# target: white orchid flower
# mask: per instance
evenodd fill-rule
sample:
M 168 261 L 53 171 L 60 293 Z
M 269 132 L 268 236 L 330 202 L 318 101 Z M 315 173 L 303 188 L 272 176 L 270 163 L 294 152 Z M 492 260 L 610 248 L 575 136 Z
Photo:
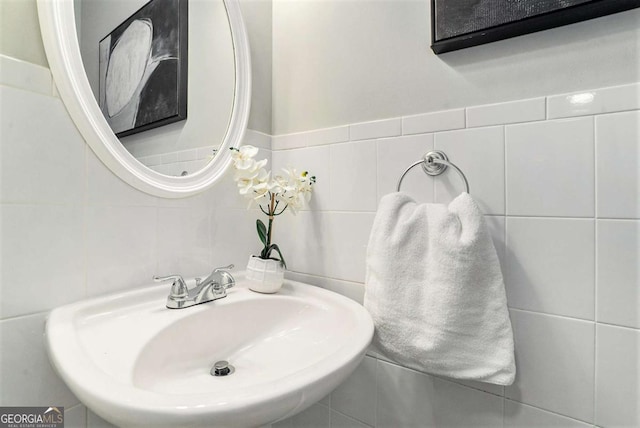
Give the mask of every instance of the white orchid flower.
M 232 155 L 233 162 L 235 167 L 239 170 L 246 170 L 255 169 L 256 162 L 253 158 L 257 155 L 259 149 L 253 146 L 248 145 L 238 148 L 240 149 L 233 150 Z M 266 158 L 263 163 L 266 164 Z M 263 166 L 257 167 L 259 168 Z

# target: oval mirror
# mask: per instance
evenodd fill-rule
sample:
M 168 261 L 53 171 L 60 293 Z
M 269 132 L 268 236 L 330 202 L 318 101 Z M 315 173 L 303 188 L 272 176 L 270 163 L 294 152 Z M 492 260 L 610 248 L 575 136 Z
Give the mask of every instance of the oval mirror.
M 209 187 L 221 177 L 231 163 L 229 147 L 237 147 L 242 140 L 249 116 L 251 85 L 249 47 L 238 0 L 37 0 L 39 18 L 47 59 L 59 93 L 78 129 L 101 161 L 125 182 L 152 195 L 170 198 L 190 196 Z

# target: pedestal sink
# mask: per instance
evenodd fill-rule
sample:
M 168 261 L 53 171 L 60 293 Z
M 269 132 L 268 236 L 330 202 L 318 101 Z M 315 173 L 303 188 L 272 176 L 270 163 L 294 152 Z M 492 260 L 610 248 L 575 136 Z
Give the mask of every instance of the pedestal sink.
M 184 309 L 166 309 L 165 304 L 168 288 L 156 285 L 110 296 L 80 302 L 54 309 L 47 320 L 45 337 L 50 360 L 64 381 L 83 403 L 107 421 L 122 427 L 255 427 L 271 423 L 299 412 L 322 398 L 342 382 L 358 365 L 372 339 L 373 325 L 370 316 L 362 306 L 338 294 L 299 282 L 287 281 L 279 293 L 272 295 L 254 293 L 237 277 L 237 284 L 224 299 Z M 227 360 L 234 370 L 226 376 L 214 376 L 210 373 L 215 362 Z

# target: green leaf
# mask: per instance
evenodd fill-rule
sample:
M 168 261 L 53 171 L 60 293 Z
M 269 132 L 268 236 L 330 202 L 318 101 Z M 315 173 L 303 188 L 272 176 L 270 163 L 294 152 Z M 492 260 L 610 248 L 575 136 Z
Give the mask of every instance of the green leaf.
M 267 255 L 268 255 L 272 252 L 271 251 L 275 250 L 277 251 L 284 266 L 286 269 L 286 262 L 277 244 L 272 244 L 272 245 L 268 247 L 268 251 Z
M 258 218 L 256 224 L 257 228 L 257 232 L 259 236 L 260 240 L 266 248 L 267 242 L 267 230 L 265 224 L 259 219 Z

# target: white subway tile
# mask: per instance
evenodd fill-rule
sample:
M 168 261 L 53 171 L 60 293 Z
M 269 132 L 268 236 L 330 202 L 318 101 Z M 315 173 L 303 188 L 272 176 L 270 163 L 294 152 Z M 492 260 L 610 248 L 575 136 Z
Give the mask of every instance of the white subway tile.
M 398 182 L 403 172 L 414 163 L 422 159 L 426 153 L 433 150 L 433 134 L 418 135 L 381 139 L 376 142 L 377 146 L 377 195 L 378 201 L 382 196 L 396 191 Z M 420 166 L 415 166 L 403 179 L 401 191 L 410 195 L 419 202 L 434 202 L 434 178 L 424 173 Z
M 279 135 L 272 137 L 272 150 L 278 150 L 298 148 L 336 143 L 345 142 L 349 140 L 349 126 L 340 126 L 338 127 L 321 129 L 312 131 L 289 134 Z
M 2 234 L 2 244 L 0 248 L 0 263 L 2 267 L 0 284 L 0 317 L 5 318 L 47 310 L 85 297 L 84 266 L 83 207 L 11 205 L 2 205 L 2 214 L 0 218 Z
M 594 316 L 595 264 L 595 230 L 594 220 L 579 219 L 514 218 L 507 217 L 507 261 L 506 278 L 507 296 L 510 307 L 593 320 Z
M 194 160 L 185 162 L 184 161 L 185 169 L 190 175 L 200 170 L 205 167 L 208 163 L 208 161 L 200 160 Z
M 153 166 L 162 164 L 161 163 L 161 156 L 159 155 L 151 155 L 146 157 L 147 161 L 146 165 Z
M 544 97 L 493 104 L 469 107 L 466 110 L 466 124 L 469 128 L 474 127 L 517 123 L 534 121 L 545 120 L 546 116 L 546 99 Z
M 369 122 L 358 123 L 350 125 L 350 137 L 351 141 L 390 137 L 402 135 L 402 122 L 401 118 L 394 118 L 392 119 L 381 120 Z
M 342 211 L 375 211 L 377 204 L 377 193 L 376 182 L 377 164 L 376 143 L 372 139 L 367 141 L 330 145 L 330 166 L 329 170 L 330 178 L 330 209 Z
M 53 81 L 49 69 L 44 67 L 0 54 L 0 85 L 9 86 L 15 88 L 38 93 L 42 95 L 53 96 Z M 3 109 L 3 115 L 7 111 Z
M 208 146 L 204 147 L 199 147 L 197 150 L 197 159 L 205 160 L 208 163 L 213 157 L 216 153 L 217 149 L 217 146 Z M 270 143 L 269 146 L 270 148 Z M 159 155 L 154 155 L 157 156 Z
M 87 409 L 87 428 L 117 428 L 116 426 L 106 421 L 89 409 Z
M 444 151 L 451 162 L 460 168 L 468 180 L 471 194 L 485 214 L 495 214 L 500 215 L 505 213 L 505 190 L 504 137 L 504 127 L 491 127 L 440 133 L 435 134 L 434 149 Z M 435 202 L 447 203 L 466 190 L 462 179 L 453 168 L 448 168 L 446 172 L 435 178 Z
M 631 327 L 640 328 L 640 221 L 626 220 L 598 220 L 597 229 L 597 321 Z
M 307 409 L 291 417 L 292 424 L 291 428 L 330 428 L 331 424 L 330 420 L 331 416 L 330 417 L 331 410 L 326 406 L 319 404 L 315 404 Z
M 312 175 L 316 176 L 317 180 L 313 187 L 313 191 L 310 203 L 304 208 L 314 210 L 325 210 L 329 209 L 330 201 L 330 184 L 331 180 L 330 167 L 330 150 L 329 146 L 321 146 L 317 147 L 304 148 L 289 150 L 274 151 L 272 155 L 272 172 L 277 175 L 283 173 L 281 168 L 295 168 L 298 172 L 307 171 Z
M 266 216 L 256 209 L 250 210 L 245 209 L 237 210 L 224 209 L 222 210 L 212 210 L 211 215 L 211 268 L 226 265 L 233 263 L 237 270 L 244 270 L 251 255 L 259 254 L 262 247 L 256 231 L 256 220 L 261 219 L 265 224 L 268 220 Z M 293 232 L 287 228 L 284 219 L 291 214 L 285 214 L 275 218 L 273 229 L 272 243 L 278 244 L 288 265 L 294 249 L 286 245 L 287 239 Z
M 415 134 L 460 129 L 465 127 L 465 109 L 455 109 L 453 110 L 442 111 L 411 116 L 406 116 L 402 118 L 402 131 L 403 135 Z
M 549 412 L 527 405 L 509 400 L 505 400 L 504 417 L 504 428 L 589 428 L 593 426 L 580 421 Z
M 597 217 L 618 218 L 640 218 L 640 111 L 634 111 L 596 117 L 597 201 Z
M 594 215 L 595 197 L 594 179 L 595 173 L 593 118 L 580 118 L 575 119 L 506 126 L 506 199 L 508 215 L 591 217 Z
M 502 426 L 502 398 L 394 365 L 378 361 L 378 386 L 377 427 L 460 427 L 464 426 L 497 427 Z
M 377 359 L 370 357 L 365 357 L 356 370 L 339 386 L 331 394 L 332 409 L 372 426 L 375 425 L 376 397 L 376 371 Z
M 87 184 L 87 205 L 94 206 L 156 206 L 158 202 L 156 198 L 138 190 L 121 180 L 102 163 L 91 150 L 86 150 Z M 165 173 L 169 171 L 165 165 L 157 165 L 152 168 L 161 173 Z
M 331 413 L 331 428 L 365 428 L 369 427 L 369 426 L 355 420 L 337 412 L 333 411 Z
M 64 415 L 64 423 L 66 428 L 87 428 L 87 410 L 85 406 L 80 404 L 70 408 L 65 408 Z
M 60 100 L 35 93 L 7 87 L 0 87 L 0 139 L 2 143 L 2 155 L 0 159 L 0 201 L 14 203 L 81 204 L 85 196 L 86 177 L 84 165 L 85 144 Z
M 157 209 L 150 207 L 86 207 L 87 233 L 87 292 L 91 296 L 148 285 L 152 283 L 151 277 L 157 273 L 157 255 L 158 251 L 157 236 L 158 232 Z
M 189 198 L 171 199 L 158 198 L 158 206 L 182 206 L 187 207 L 195 205 L 198 206 L 207 206 L 218 209 L 239 209 L 246 210 L 251 201 L 244 196 L 239 194 L 237 185 L 233 180 L 234 174 L 230 172 L 221 177 L 220 181 L 215 185 L 200 193 Z M 261 159 L 266 158 L 260 152 L 256 159 Z M 251 202 L 252 207 L 257 208 L 256 202 Z M 266 157 L 270 162 L 271 156 Z
M 448 378 L 443 376 L 438 376 L 439 378 L 478 390 L 490 393 L 491 394 L 499 396 L 504 396 L 504 386 L 477 381 Z
M 278 218 L 279 223 L 276 227 L 284 231 L 277 239 L 282 243 L 281 247 L 285 252 L 289 269 L 299 272 L 356 282 L 364 282 L 366 248 L 375 213 L 356 213 L 312 212 L 299 212 L 295 217 L 287 215 Z
M 243 145 L 251 145 L 262 149 L 271 150 L 272 148 L 272 137 L 269 135 L 262 132 L 250 129 L 246 129 L 242 144 Z
M 548 97 L 548 118 L 552 119 L 557 118 L 608 113 L 636 109 L 640 109 L 640 82 L 626 85 L 605 88 L 594 90 L 588 90 Z
M 70 407 L 80 404 L 78 400 L 54 371 L 49 362 L 46 351 L 43 336 L 45 326 L 46 312 L 29 316 L 0 321 L 0 334 L 2 349 L 2 357 L 0 359 L 0 403 L 4 406 L 34 406 L 57 405 L 65 407 Z M 28 293 L 23 296 L 32 297 L 32 293 Z
M 198 159 L 198 149 L 194 148 L 195 149 L 182 150 L 177 152 L 178 161 L 182 162 L 187 161 L 192 161 Z
M 597 324 L 596 377 L 596 424 L 603 427 L 635 427 L 640 426 L 640 330 L 635 330 Z
M 285 419 L 272 424 L 270 428 L 291 428 L 293 427 L 291 418 L 287 418 Z M 263 427 L 265 428 L 269 428 L 270 427 L 268 425 L 267 427 Z
M 364 284 L 360 283 L 340 280 L 319 276 L 309 275 L 304 273 L 296 272 L 288 270 L 286 273 L 286 278 L 295 281 L 297 281 L 313 285 L 335 292 L 351 299 L 358 303 L 363 304 L 364 294 Z
M 158 208 L 158 229 L 159 233 L 158 246 L 158 264 L 155 275 L 168 275 L 179 273 L 183 276 L 201 276 L 211 271 L 211 249 L 210 216 L 209 209 L 190 207 Z
M 517 375 L 514 384 L 505 388 L 505 394 L 507 398 L 587 422 L 593 422 L 594 373 L 595 359 L 594 351 L 595 323 L 515 310 L 511 310 L 511 319 L 514 330 Z
M 178 161 L 178 156 L 177 152 L 169 152 L 165 153 L 161 153 L 161 160 L 163 164 L 170 164 L 174 163 Z

